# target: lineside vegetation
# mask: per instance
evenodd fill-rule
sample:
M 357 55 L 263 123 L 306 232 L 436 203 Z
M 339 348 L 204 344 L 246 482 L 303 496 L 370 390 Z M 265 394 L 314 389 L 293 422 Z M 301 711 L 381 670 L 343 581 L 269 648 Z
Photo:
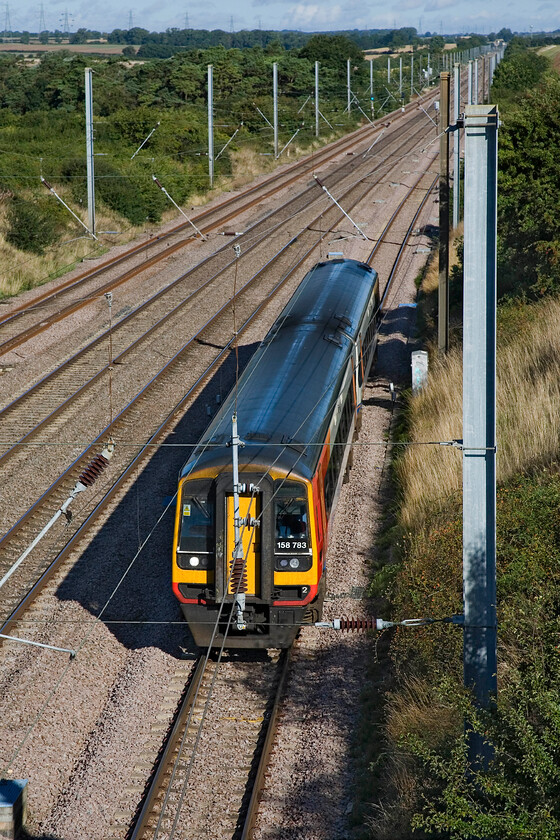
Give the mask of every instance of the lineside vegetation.
M 151 179 L 155 173 L 178 204 L 194 206 L 209 196 L 207 113 L 207 65 L 213 64 L 214 106 L 215 191 L 236 187 L 273 166 L 272 64 L 278 63 L 280 148 L 296 135 L 279 162 L 284 163 L 357 127 L 366 117 L 356 106 L 347 113 L 347 58 L 351 60 L 352 92 L 369 105 L 370 66 L 357 43 L 342 35 L 311 37 L 300 49 L 286 50 L 279 40 L 245 49 L 218 46 L 176 52 L 168 58 L 138 61 L 120 57 L 101 58 L 66 52 L 47 53 L 29 62 L 20 57 L 0 55 L 0 235 L 0 258 L 6 269 L 0 282 L 0 296 L 15 293 L 68 268 L 73 261 L 92 251 L 92 240 L 76 239 L 84 233 L 41 183 L 41 174 L 84 220 L 87 204 L 84 99 L 84 70 L 87 64 L 94 69 L 93 85 L 97 229 L 120 232 L 102 238 L 103 246 L 126 240 L 174 213 Z M 314 89 L 315 60 L 320 60 L 320 105 L 322 114 L 319 139 L 315 138 Z M 382 92 L 386 83 L 386 58 L 373 59 L 375 89 Z M 385 113 L 401 104 L 386 94 Z M 375 102 L 378 117 L 383 99 Z M 138 151 L 154 127 L 149 141 Z
M 560 80 L 545 61 L 514 38 L 497 70 L 491 101 L 498 102 L 503 123 L 500 135 L 499 190 L 498 461 L 497 527 L 499 666 L 499 701 L 496 713 L 476 714 L 462 686 L 462 634 L 449 624 L 396 632 L 389 645 L 394 677 L 385 701 L 381 745 L 371 768 L 375 783 L 383 792 L 370 814 L 368 836 L 381 840 L 428 838 L 523 840 L 551 840 L 560 836 L 560 375 L 560 275 L 558 259 L 560 237 L 557 189 L 560 152 Z M 399 509 L 386 540 L 392 544 L 392 562 L 374 573 L 371 593 L 389 600 L 395 618 L 430 616 L 439 619 L 462 611 L 461 453 L 447 447 L 415 446 L 396 454 L 395 475 Z M 430 382 L 423 394 L 407 400 L 402 437 L 416 441 L 461 439 L 461 395 L 462 386 L 460 304 L 454 311 L 454 347 L 448 357 L 440 361 L 432 351 Z M 468 774 L 463 724 L 466 713 L 495 746 L 495 760 L 489 773 Z M 428 282 L 424 305 L 431 299 Z M 424 323 L 430 328 L 429 305 Z M 460 267 L 454 278 L 460 285 Z

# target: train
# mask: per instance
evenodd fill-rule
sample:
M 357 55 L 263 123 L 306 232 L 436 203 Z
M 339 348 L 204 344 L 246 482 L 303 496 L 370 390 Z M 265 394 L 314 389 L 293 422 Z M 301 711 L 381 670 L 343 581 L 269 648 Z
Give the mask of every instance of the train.
M 261 649 L 290 647 L 302 624 L 314 624 L 321 616 L 326 587 L 326 551 L 337 498 L 351 464 L 352 442 L 360 427 L 363 392 L 376 352 L 380 319 L 379 279 L 376 271 L 367 264 L 352 259 L 336 258 L 319 262 L 306 275 L 255 353 L 179 474 L 173 545 L 172 588 L 198 647 Z

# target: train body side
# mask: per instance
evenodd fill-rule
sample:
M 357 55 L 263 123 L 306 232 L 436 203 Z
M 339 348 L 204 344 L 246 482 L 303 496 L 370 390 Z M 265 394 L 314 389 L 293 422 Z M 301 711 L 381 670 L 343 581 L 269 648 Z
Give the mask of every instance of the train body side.
M 347 466 L 351 440 L 359 423 L 363 386 L 373 359 L 377 338 L 379 292 L 376 272 L 364 264 L 349 259 L 317 264 L 308 274 L 252 358 L 233 393 L 228 398 L 180 473 L 173 553 L 173 588 L 198 645 L 221 645 L 226 634 L 226 646 L 247 648 L 286 647 L 292 642 L 301 624 L 319 620 L 325 589 L 324 561 L 328 542 L 329 525 Z M 231 572 L 234 543 L 231 420 L 236 404 L 239 435 L 245 445 L 239 451 L 240 493 L 240 516 L 249 524 L 242 529 L 246 630 L 237 630 L 229 622 L 238 581 Z

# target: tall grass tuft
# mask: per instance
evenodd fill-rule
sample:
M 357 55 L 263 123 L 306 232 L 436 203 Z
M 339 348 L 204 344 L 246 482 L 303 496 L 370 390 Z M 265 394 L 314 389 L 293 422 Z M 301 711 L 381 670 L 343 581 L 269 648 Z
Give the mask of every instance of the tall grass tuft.
M 560 437 L 560 300 L 549 300 L 529 307 L 531 328 L 515 332 L 510 329 L 507 307 L 499 334 L 497 369 L 497 417 L 498 445 L 497 462 L 498 482 L 504 482 L 517 473 L 529 471 L 552 462 L 557 456 Z M 460 350 L 454 350 L 444 360 L 431 353 L 430 382 L 424 391 L 413 399 L 409 413 L 410 440 L 417 445 L 408 448 L 396 465 L 403 501 L 401 512 L 403 528 L 410 529 L 419 525 L 427 516 L 446 504 L 447 500 L 461 490 L 462 462 L 460 451 L 449 447 L 421 445 L 431 441 L 448 441 L 462 438 L 462 360 Z

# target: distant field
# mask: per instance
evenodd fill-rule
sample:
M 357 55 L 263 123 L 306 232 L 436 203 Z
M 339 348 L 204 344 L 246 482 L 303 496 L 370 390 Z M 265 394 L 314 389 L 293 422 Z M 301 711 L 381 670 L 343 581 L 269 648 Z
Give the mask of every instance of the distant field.
M 60 51 L 64 50 L 84 54 L 120 55 L 126 45 L 112 44 L 70 44 L 66 43 L 56 44 L 45 44 L 33 43 L 27 44 L 12 42 L 7 43 L 0 43 L 0 52 L 21 53 L 39 53 L 53 51 Z
M 560 73 L 560 45 L 550 45 L 542 48 L 538 50 L 539 54 L 545 55 L 546 57 L 550 59 L 555 69 Z

